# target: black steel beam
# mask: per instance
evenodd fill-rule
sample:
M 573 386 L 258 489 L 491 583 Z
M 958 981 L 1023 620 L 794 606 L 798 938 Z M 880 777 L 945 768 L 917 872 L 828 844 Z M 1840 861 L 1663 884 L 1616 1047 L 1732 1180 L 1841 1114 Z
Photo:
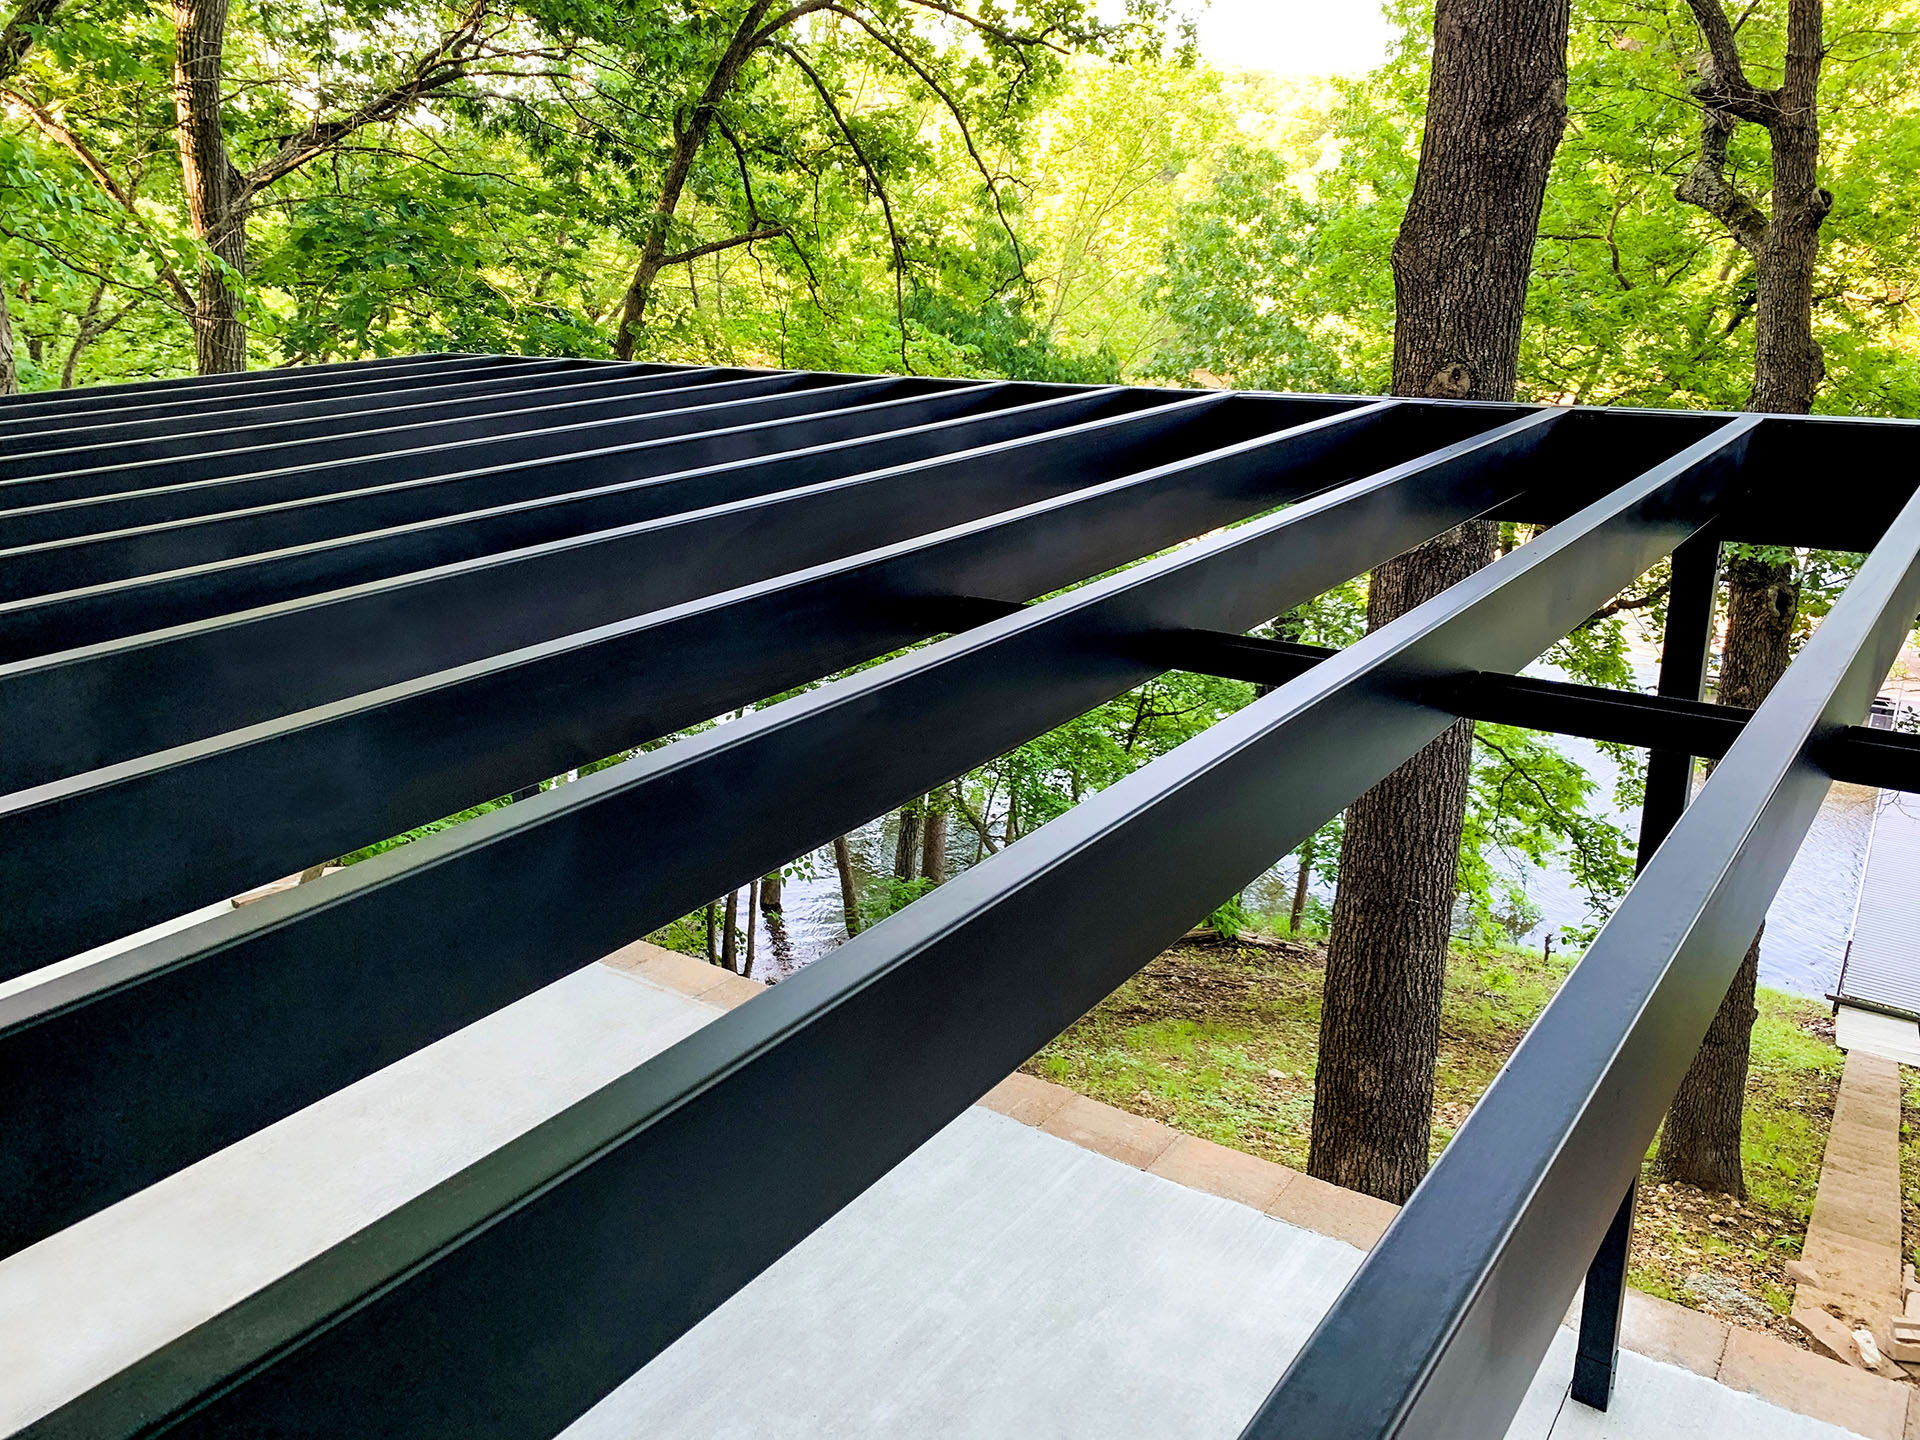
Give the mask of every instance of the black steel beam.
M 144 488 L 147 483 L 171 483 L 266 467 L 280 454 L 297 454 L 299 464 L 405 448 L 433 426 L 472 421 L 472 435 L 665 408 L 658 399 L 639 410 L 620 407 L 623 399 L 665 391 L 683 403 L 709 385 L 732 385 L 731 395 L 779 392 L 792 387 L 775 376 L 740 370 L 632 373 L 616 366 L 614 375 L 573 368 L 539 376 L 445 388 L 466 393 L 428 404 L 414 390 L 361 399 L 358 404 L 312 402 L 286 407 L 320 412 L 296 418 L 280 418 L 273 407 L 249 406 L 227 412 L 196 406 L 191 416 L 95 425 L 83 430 L 19 437 L 0 456 L 0 481 L 28 480 L 111 469 L 124 489 Z M 25 485 L 8 495 L 32 494 Z
M 18 659 L 511 551 L 960 451 L 1085 420 L 1146 409 L 1139 396 L 1122 390 L 1092 390 L 1018 405 L 961 407 L 970 413 L 772 456 L 641 477 L 267 552 L 178 564 L 181 531 L 216 529 L 202 526 L 154 527 L 108 539 L 61 543 L 0 553 L 0 586 L 21 596 L 0 606 L 0 660 Z
M 189 485 L 0 514 L 0 538 L 22 542 L 0 550 L 0 569 L 20 571 L 19 581 L 0 580 L 11 599 L 26 596 L 28 585 L 57 584 L 66 589 L 125 573 L 145 573 L 301 546 L 510 505 L 558 498 L 610 484 L 657 478 L 677 472 L 780 456 L 1029 402 L 1051 393 L 1039 387 L 983 386 L 948 388 L 874 401 L 859 398 L 812 413 L 660 438 L 572 447 L 565 433 L 507 445 L 442 447 L 329 466 L 302 467 L 207 486 Z M 1137 393 L 1119 403 L 1143 404 Z
M 1123 561 L 1135 536 L 1168 544 L 1269 502 L 1276 492 L 1336 481 L 1347 467 L 1407 438 L 1385 422 L 1397 407 L 1375 406 L 1076 493 L 991 516 L 950 532 L 565 639 L 84 776 L 74 775 L 0 798 L 0 963 L 22 971 L 151 924 L 189 906 L 304 866 L 938 632 L 948 620 L 913 597 L 997 593 L 1009 599 L 1036 595 Z M 1446 458 L 1455 470 L 1469 458 L 1516 453 L 1552 425 L 1547 415 Z M 101 875 L 97 885 L 40 888 L 78 864 Z M 565 730 L 539 724 L 563 694 L 571 710 Z M 353 784 L 313 786 L 307 776 L 350 773 Z M 703 644 L 712 647 L 706 664 L 673 667 Z
M 263 472 L 207 484 L 198 483 L 0 512 L 0 542 L 10 549 L 60 540 L 78 541 L 138 527 L 179 527 L 185 562 L 275 548 L 562 492 L 592 484 L 789 450 L 899 427 L 909 415 L 925 418 L 966 413 L 1031 396 L 1025 387 L 905 387 L 892 399 L 844 386 L 810 413 L 657 435 L 658 417 L 643 417 L 632 430 L 626 425 L 558 429 L 474 444 L 450 442 L 360 460 Z M 209 554 L 198 534 L 218 533 Z
M 1452 678 L 1425 699 L 1467 718 L 1627 745 L 1689 757 L 1717 759 L 1729 750 L 1754 712 L 1745 708 L 1677 698 L 1681 692 L 1649 695 L 1560 681 L 1483 673 Z M 1169 667 L 1270 685 L 1285 683 L 1339 652 L 1334 649 L 1210 632 L 1165 637 L 1163 652 Z M 1833 780 L 1920 794 L 1920 736 L 1850 725 L 1822 738 L 1815 748 L 1816 760 Z M 1663 836 L 1678 812 L 1653 828 Z
M 0 1246 L 12 1250 L 457 1028 L 698 905 L 745 873 L 759 873 L 1145 680 L 1165 667 L 1153 635 L 1203 624 L 1251 624 L 1509 497 L 1551 412 L 1352 484 L 1081 589 L 1000 623 L 512 807 L 216 922 L 213 940 L 170 938 L 0 1001 L 0 1096 L 12 1165 L 0 1174 Z M 849 598 L 869 624 L 908 625 L 907 619 L 870 616 L 877 599 L 976 595 L 1002 602 L 1046 589 L 1061 563 L 1098 569 L 1108 524 L 1070 498 L 857 564 L 837 583 L 791 582 L 669 620 L 685 643 L 657 651 L 653 673 L 677 677 L 682 654 L 753 673 L 794 646 L 816 646 Z M 281 825 L 288 844 L 352 808 L 323 792 L 320 815 L 280 821 L 284 806 L 246 802 L 236 844 Z M 1216 503 L 1193 506 L 1175 494 L 1171 506 L 1109 511 L 1132 538 L 1179 532 Z M 516 894 L 510 925 L 485 921 L 482 953 L 467 945 L 480 912 L 450 928 L 440 905 L 500 900 Z M 725 791 L 777 823 L 714 829 L 703 799 Z M 1285 445 L 1299 465 L 1360 417 L 1323 420 Z M 395 727 L 429 749 L 439 739 L 431 723 Z M 145 864 L 145 847 L 123 834 L 118 859 Z M 1273 449 L 1241 447 L 1253 475 Z M 377 756 L 383 746 L 363 741 L 351 753 Z M 596 903 L 566 904 L 585 885 Z M 1032 543 L 994 543 L 995 529 Z
M 119 413 L 146 403 L 185 400 L 226 403 L 224 397 L 285 395 L 336 386 L 405 387 L 425 376 L 454 371 L 526 367 L 550 363 L 526 357 L 448 354 L 410 356 L 375 362 L 343 362 L 227 374 L 85 387 L 52 393 L 32 392 L 0 397 L 0 421 L 32 420 L 56 422 L 66 416 L 104 412 Z
M 96 501 L 92 506 L 74 505 L 76 515 L 111 514 L 107 501 L 133 498 L 193 484 L 207 489 L 289 469 L 332 467 L 358 460 L 381 465 L 389 458 L 438 450 L 453 436 L 457 445 L 533 444 L 565 435 L 569 449 L 592 443 L 598 432 L 612 438 L 654 438 L 815 411 L 852 397 L 910 393 L 936 387 L 921 382 L 801 375 L 758 376 L 694 387 L 675 384 L 652 394 L 659 381 L 647 380 L 637 395 L 574 406 L 565 401 L 498 415 L 483 413 L 452 429 L 432 424 L 324 431 L 316 438 L 205 451 L 189 446 L 183 457 L 55 470 L 0 480 L 0 519 L 11 531 L 25 516 L 70 502 Z
M 1920 499 L 1912 499 L 1736 742 L 1574 970 L 1244 1432 L 1259 1439 L 1312 1435 L 1322 1440 L 1500 1435 L 1520 1402 L 1598 1245 L 1830 784 L 1815 755 L 1824 737 L 1863 718 L 1920 609 Z
M 1223 424 L 1210 423 L 1225 397 L 1201 395 L 1173 405 L 1021 437 L 980 450 L 763 496 L 302 599 L 286 601 L 0 667 L 0 725 L 21 738 L 0 757 L 0 791 L 34 785 L 211 736 L 769 578 L 1141 470 L 1158 458 L 1185 460 L 1214 449 Z M 85 702 L 99 717 L 84 735 L 59 729 L 56 717 Z M 1286 484 L 1258 493 L 1243 480 L 1241 494 L 1266 493 L 1270 504 L 1298 497 Z
M 1586 1273 L 1570 1396 L 1578 1402 L 1604 1411 L 1609 1406 L 1615 1382 L 1637 1200 L 1637 1178 L 1628 1188 Z M 1702 697 L 1712 643 L 1720 545 L 1716 527 L 1709 527 L 1674 551 L 1657 689 L 1659 695 L 1698 703 Z M 1643 871 L 1682 815 L 1691 796 L 1694 755 L 1669 749 L 1653 749 L 1648 759 L 1636 852 L 1636 875 Z
M 1513 669 L 1528 662 L 1713 513 L 1756 421 L 1740 421 L 1090 800 L 771 990 L 21 1432 L 31 1437 L 132 1435 L 164 1423 L 178 1436 L 456 1433 L 476 1440 L 553 1435 L 816 1227 L 1229 894 L 1453 721 L 1408 690 L 1469 669 Z M 493 948 L 525 894 L 473 894 L 471 947 Z M 547 903 L 571 893 L 594 863 L 586 852 L 547 845 L 563 881 Z M 938 737 L 916 728 L 883 757 L 866 741 L 858 765 L 892 765 Z M 541 820 L 559 808 L 552 794 L 523 806 Z M 770 1217 L 759 1198 L 772 1188 L 786 1199 Z M 350 908 L 307 898 L 307 916 Z M 1352 1374 L 1346 1389 L 1377 1389 L 1374 1377 Z
M 554 388 L 630 384 L 637 380 L 671 380 L 674 376 L 740 378 L 757 372 L 741 367 L 663 367 L 644 363 L 587 368 L 571 362 L 551 361 L 504 369 L 493 367 L 432 374 L 399 388 L 389 384 L 342 395 L 256 400 L 241 399 L 230 403 L 184 400 L 166 404 L 115 408 L 111 421 L 92 415 L 13 422 L 9 428 L 0 416 L 0 439 L 24 439 L 39 449 L 96 444 L 158 435 L 253 430 L 321 418 L 364 424 L 374 415 L 403 413 L 416 418 L 451 403 L 490 396 L 520 396 Z

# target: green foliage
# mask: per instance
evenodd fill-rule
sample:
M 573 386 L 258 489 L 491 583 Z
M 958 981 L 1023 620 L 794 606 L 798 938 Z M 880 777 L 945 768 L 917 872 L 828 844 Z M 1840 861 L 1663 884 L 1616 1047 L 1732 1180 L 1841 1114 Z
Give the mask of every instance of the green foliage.
M 934 881 L 923 878 L 903 880 L 891 875 L 877 876 L 863 887 L 859 900 L 862 928 L 870 927 L 902 909 L 934 888 Z
M 1209 915 L 1205 924 L 1224 940 L 1231 941 L 1238 939 L 1242 932 L 1249 928 L 1252 918 L 1237 896 L 1225 901 Z

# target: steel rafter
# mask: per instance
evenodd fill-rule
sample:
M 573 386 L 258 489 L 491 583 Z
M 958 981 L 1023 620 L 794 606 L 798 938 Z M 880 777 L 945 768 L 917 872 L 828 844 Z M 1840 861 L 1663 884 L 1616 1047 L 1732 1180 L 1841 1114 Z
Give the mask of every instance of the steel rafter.
M 1605 1400 L 1621 1247 L 1603 1248 L 1644 1147 L 1829 778 L 1920 783 L 1920 741 L 1855 727 L 1920 601 L 1920 502 L 1882 482 L 1820 517 L 1821 539 L 1875 552 L 1771 699 L 1754 714 L 1698 701 L 1681 666 L 1649 697 L 1515 674 L 1678 545 L 1692 597 L 1722 538 L 1777 537 L 1784 468 L 1811 446 L 1842 464 L 1882 465 L 1916 438 L 1901 425 L 436 356 L 0 400 L 0 975 L 31 977 L 0 1000 L 0 1254 L 47 1236 L 1170 668 L 1255 680 L 1273 692 L 338 1246 L 45 1415 L 23 1434 L 551 1435 L 739 1288 L 1247 880 L 1460 716 L 1648 745 L 1676 775 L 1681 756 L 1722 756 L 1717 772 L 1247 1432 L 1349 1436 L 1499 1433 L 1597 1249 L 1580 1394 Z M 1550 526 L 1490 568 L 1340 653 L 1249 638 L 1247 629 L 1475 515 Z M 738 709 L 751 712 L 180 934 L 66 971 L 32 972 L 102 940 Z M 792 1202 L 772 1217 L 748 1199 L 773 1184 Z

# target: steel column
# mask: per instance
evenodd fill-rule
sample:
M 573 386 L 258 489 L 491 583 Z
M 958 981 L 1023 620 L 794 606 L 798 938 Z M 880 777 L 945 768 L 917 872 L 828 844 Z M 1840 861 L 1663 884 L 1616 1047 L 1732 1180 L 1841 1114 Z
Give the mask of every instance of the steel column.
M 1424 688 L 1463 670 L 1522 666 L 1703 521 L 1722 499 L 1753 423 L 1741 420 L 1100 794 L 762 995 L 24 1431 L 30 1437 L 131 1435 L 168 1419 L 181 1437 L 265 1431 L 285 1435 L 456 1433 L 479 1440 L 552 1435 L 817 1226 L 1231 892 L 1453 721 L 1421 699 Z M 770 1216 L 757 1199 L 770 1186 L 789 1200 Z M 553 794 L 504 810 L 543 813 Z
M 1863 717 L 1920 609 L 1920 499 L 1912 499 L 1703 788 L 1581 961 L 1245 1431 L 1249 1437 L 1483 1436 L 1501 1433 L 1525 1393 L 1591 1255 L 1595 1253 L 1768 905 L 1829 787 L 1815 754 L 1828 733 Z
M 1637 1179 L 1628 1189 L 1587 1272 L 1571 1390 L 1572 1398 L 1597 1409 L 1607 1409 L 1614 1382 L 1637 1196 Z M 1701 699 L 1714 630 L 1714 607 L 1720 548 L 1717 530 L 1711 528 L 1679 547 L 1672 558 L 1672 572 L 1657 689 L 1658 695 L 1697 702 Z M 1643 871 L 1682 815 L 1690 796 L 1694 755 L 1667 749 L 1655 749 L 1648 756 L 1635 874 Z

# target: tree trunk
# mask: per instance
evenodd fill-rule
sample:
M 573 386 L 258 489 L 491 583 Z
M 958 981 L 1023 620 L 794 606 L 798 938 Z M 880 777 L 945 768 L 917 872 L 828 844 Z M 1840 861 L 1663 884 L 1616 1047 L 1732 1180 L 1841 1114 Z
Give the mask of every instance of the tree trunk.
M 947 877 L 948 823 L 947 807 L 942 792 L 936 792 L 927 798 L 923 826 L 920 876 L 937 884 L 944 883 Z
M 1442 994 L 1472 754 L 1472 723 L 1462 720 L 1354 803 L 1348 812 L 1327 955 L 1308 1171 L 1316 1177 L 1400 1204 L 1427 1171 Z M 1377 628 L 1491 562 L 1495 526 L 1477 521 L 1374 573 L 1369 600 L 1369 628 Z
M 177 140 L 190 219 L 195 234 L 223 264 L 206 262 L 199 266 L 196 305 L 191 315 L 199 374 L 230 373 L 246 369 L 247 333 L 239 299 L 229 280 L 229 271 L 243 274 L 247 267 L 246 213 L 249 197 L 244 178 L 231 162 L 223 134 L 222 72 L 227 0 L 174 0 L 172 11 L 177 30 L 174 84 Z
M 716 120 L 720 105 L 734 85 L 743 66 L 761 42 L 760 29 L 773 0 L 752 0 L 683 127 L 676 119 L 676 133 L 654 207 L 652 222 L 634 273 L 623 296 L 614 345 L 615 357 L 628 361 L 635 353 L 646 307 L 659 273 L 667 261 L 669 230 L 692 167 Z
M 1569 0 L 1440 0 L 1421 158 L 1409 207 L 1392 249 L 1396 306 L 1393 389 L 1400 395 L 1506 400 L 1514 395 L 1522 320 L 1536 230 L 1551 162 L 1565 124 Z M 1314 1176 L 1396 1202 L 1404 1200 L 1427 1169 L 1441 996 L 1472 752 L 1472 725 L 1462 721 L 1356 802 L 1348 813 L 1327 963 L 1309 1164 Z M 1481 520 L 1378 567 L 1369 588 L 1369 626 L 1376 629 L 1492 561 L 1498 526 Z
M 755 958 L 758 927 L 758 916 L 761 900 L 761 881 L 756 879 L 749 886 L 746 914 L 746 935 L 743 962 L 739 974 L 751 978 Z
M 738 894 L 737 889 L 728 892 L 725 898 L 721 944 L 720 963 L 726 969 L 733 972 L 736 968 L 737 944 Z
M 1813 283 L 1821 228 L 1834 200 L 1819 184 L 1818 82 L 1824 55 L 1822 0 L 1789 0 L 1786 50 L 1778 90 L 1759 90 L 1748 81 L 1737 46 L 1737 32 L 1719 0 L 1688 0 L 1707 46 L 1692 93 L 1703 107 L 1700 151 L 1675 196 L 1713 214 L 1753 260 L 1755 275 L 1755 369 L 1747 409 L 1773 413 L 1807 413 L 1826 372 L 1812 326 Z M 1656 1171 L 1665 1178 L 1744 1198 L 1741 1140 L 1760 940 L 1757 932 L 1669 1109 L 1656 1156 Z M 1722 703 L 1757 709 L 1788 666 L 1800 594 L 1791 563 L 1736 552 L 1726 563 L 1728 626 L 1717 697 Z M 1741 120 L 1762 125 L 1770 134 L 1771 213 L 1739 190 L 1728 172 L 1728 145 Z
M 718 901 L 710 901 L 705 909 L 705 924 L 706 956 L 710 963 L 719 964 L 718 909 Z
M 12 325 L 4 285 L 0 285 L 0 396 L 18 393 L 20 388 L 15 353 Z
M 1751 1028 L 1757 1016 L 1755 1001 L 1760 935 L 1756 934 L 1670 1107 L 1656 1156 L 1656 1170 L 1664 1179 L 1741 1197 L 1746 1193 L 1741 1153 L 1745 1087 L 1748 1079 Z M 1724 704 L 1756 709 L 1784 673 L 1791 659 L 1791 640 L 1800 596 L 1792 564 L 1737 554 L 1727 561 L 1728 632 L 1715 699 Z
M 858 933 L 860 928 L 857 892 L 848 843 L 844 835 L 833 840 L 833 851 L 839 879 L 843 909 L 844 924 L 849 938 Z
M 782 891 L 783 877 L 781 871 L 777 869 L 764 876 L 761 882 L 761 894 L 760 907 L 763 913 L 779 914 L 783 910 Z
M 1569 23 L 1569 0 L 1440 0 L 1436 10 L 1434 51 L 1422 149 L 1412 197 L 1392 250 L 1396 300 L 1393 387 L 1396 394 L 1506 400 L 1514 395 L 1525 296 L 1546 179 L 1566 121 L 1566 48 Z
M 1303 919 L 1305 905 L 1308 895 L 1315 855 L 1313 837 L 1309 838 L 1298 851 L 1298 863 L 1289 921 L 1289 932 L 1297 937 Z
M 918 876 L 921 857 L 922 818 L 925 800 L 917 797 L 899 810 L 894 867 L 895 879 L 908 882 Z

